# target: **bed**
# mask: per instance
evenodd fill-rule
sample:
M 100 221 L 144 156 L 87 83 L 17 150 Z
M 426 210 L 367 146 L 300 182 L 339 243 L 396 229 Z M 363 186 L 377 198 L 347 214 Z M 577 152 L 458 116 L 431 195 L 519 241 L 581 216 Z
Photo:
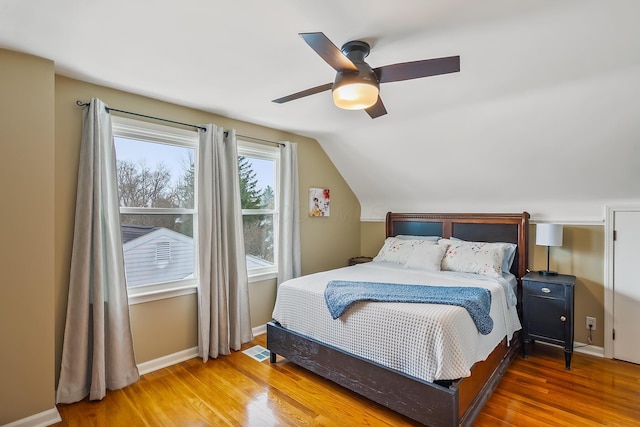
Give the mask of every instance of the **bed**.
M 442 327 L 430 320 L 424 321 L 439 339 L 437 351 L 421 345 L 422 331 L 413 326 L 423 311 L 436 305 L 387 302 L 374 303 L 358 302 L 347 308 L 346 319 L 332 321 L 325 308 L 310 322 L 311 311 L 320 310 L 319 296 L 329 280 L 342 279 L 417 284 L 441 285 L 440 279 L 426 275 L 424 280 L 419 272 L 385 262 L 362 264 L 294 279 L 281 285 L 274 311 L 274 320 L 267 325 L 267 347 L 271 353 L 271 362 L 275 363 L 278 355 L 425 425 L 438 426 L 471 425 L 477 415 L 520 348 L 519 320 L 522 278 L 527 270 L 528 213 L 511 214 L 420 214 L 389 212 L 386 218 L 386 243 L 394 236 L 408 236 L 413 243 L 422 236 L 437 236 L 454 243 L 458 241 L 512 244 L 513 252 L 509 272 L 500 272 L 499 277 L 515 277 L 512 281 L 497 279 L 486 286 L 491 293 L 491 316 L 494 321 L 493 330 L 484 337 L 476 331 L 472 334 L 457 323 L 471 322 L 469 315 L 461 307 L 439 306 L 434 310 L 443 313 L 441 317 L 454 320 L 455 327 L 443 323 Z M 443 280 L 462 286 L 477 286 L 476 274 L 445 272 Z M 417 335 L 396 339 L 393 327 L 397 331 L 417 330 Z M 378 342 L 368 336 L 369 330 L 381 330 L 382 342 Z M 297 300 L 296 292 L 308 292 L 312 293 Z M 389 261 L 379 254 L 376 261 Z M 512 300 L 508 298 L 510 287 L 513 293 Z M 451 367 L 447 365 L 448 360 L 455 360 Z

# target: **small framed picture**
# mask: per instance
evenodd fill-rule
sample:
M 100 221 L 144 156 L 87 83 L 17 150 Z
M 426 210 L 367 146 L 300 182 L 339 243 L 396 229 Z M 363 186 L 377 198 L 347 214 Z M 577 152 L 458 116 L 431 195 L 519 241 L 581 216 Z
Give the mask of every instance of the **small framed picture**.
M 321 188 L 310 188 L 309 193 L 309 216 L 314 217 L 328 217 L 330 214 L 330 190 Z

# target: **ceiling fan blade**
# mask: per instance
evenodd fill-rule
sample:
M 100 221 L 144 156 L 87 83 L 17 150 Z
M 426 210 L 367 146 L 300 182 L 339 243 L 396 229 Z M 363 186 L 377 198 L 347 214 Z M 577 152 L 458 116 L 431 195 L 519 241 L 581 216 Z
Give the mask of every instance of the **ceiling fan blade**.
M 322 85 L 299 92 L 280 98 L 271 101 L 279 104 L 287 102 L 318 93 L 331 89 L 334 83 L 328 83 L 323 85 Z
M 350 59 L 345 56 L 340 49 L 333 44 L 322 32 L 315 32 L 311 33 L 299 33 L 299 34 L 311 48 L 331 66 L 337 71 L 350 70 L 357 71 L 357 68 Z
M 379 95 L 377 101 L 373 106 L 372 106 L 368 108 L 365 110 L 369 115 L 372 119 L 374 119 L 383 115 L 387 114 L 386 108 L 385 107 Z
M 453 56 L 447 57 L 424 60 L 393 64 L 376 68 L 373 70 L 377 75 L 380 83 L 384 83 L 408 80 L 437 75 L 458 72 L 460 71 L 460 56 Z

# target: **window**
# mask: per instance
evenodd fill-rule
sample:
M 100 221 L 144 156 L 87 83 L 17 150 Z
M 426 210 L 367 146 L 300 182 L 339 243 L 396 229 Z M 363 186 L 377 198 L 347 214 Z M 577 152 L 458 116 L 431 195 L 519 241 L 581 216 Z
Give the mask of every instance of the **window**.
M 277 273 L 278 216 L 279 199 L 278 194 L 278 184 L 280 152 L 278 147 L 256 144 L 245 141 L 238 141 L 238 158 L 245 247 L 247 267 L 249 278 L 253 281 L 276 277 Z
M 115 147 L 122 238 L 127 286 L 130 296 L 156 294 L 182 288 L 194 288 L 197 284 L 197 228 L 196 173 L 198 150 L 198 136 L 197 132 L 112 116 Z

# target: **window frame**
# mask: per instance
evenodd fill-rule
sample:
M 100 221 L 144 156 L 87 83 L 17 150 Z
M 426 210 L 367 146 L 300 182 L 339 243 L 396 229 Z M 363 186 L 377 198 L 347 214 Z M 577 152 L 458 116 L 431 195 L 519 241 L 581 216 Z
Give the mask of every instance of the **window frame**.
M 245 215 L 273 215 L 273 241 L 274 259 L 273 266 L 269 267 L 247 270 L 249 282 L 255 282 L 278 278 L 279 246 L 279 218 L 280 214 L 279 210 L 280 202 L 280 168 L 281 166 L 279 146 L 270 145 L 257 143 L 245 140 L 238 137 L 237 141 L 238 149 L 238 157 L 241 156 L 274 161 L 274 209 L 242 209 L 243 220 Z
M 126 207 L 118 206 L 120 215 L 131 214 L 160 215 L 164 214 L 185 215 L 192 215 L 193 221 L 194 274 L 191 278 L 138 286 L 127 288 L 128 298 L 130 305 L 183 295 L 196 293 L 199 285 L 198 274 L 199 269 L 198 262 L 199 257 L 198 232 L 198 186 L 197 179 L 194 179 L 194 203 L 192 208 L 162 208 L 140 207 Z M 194 155 L 195 175 L 197 175 L 199 152 L 199 136 L 197 130 L 190 130 L 116 116 L 112 116 L 112 129 L 115 150 L 115 138 L 124 138 L 194 149 Z

